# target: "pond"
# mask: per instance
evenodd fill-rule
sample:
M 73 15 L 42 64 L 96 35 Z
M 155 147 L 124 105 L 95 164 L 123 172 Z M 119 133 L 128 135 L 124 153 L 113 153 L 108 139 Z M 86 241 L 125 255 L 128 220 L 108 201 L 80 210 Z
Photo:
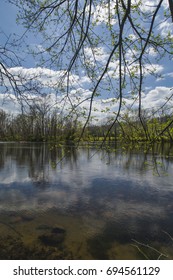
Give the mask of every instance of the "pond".
M 72 146 L 62 146 L 40 143 L 0 143 L 0 259 L 115 259 L 173 259 L 173 146 L 169 144 L 162 145 L 158 144 L 147 151 L 144 147 L 140 149 L 126 149 L 116 143 L 112 149 L 97 150 L 93 147 L 82 146 L 76 149 Z

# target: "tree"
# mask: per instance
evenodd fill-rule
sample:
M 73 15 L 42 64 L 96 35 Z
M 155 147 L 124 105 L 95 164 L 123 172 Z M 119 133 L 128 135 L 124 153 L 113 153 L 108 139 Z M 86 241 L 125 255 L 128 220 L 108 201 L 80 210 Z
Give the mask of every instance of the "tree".
M 11 87 L 13 91 L 16 95 L 16 97 L 19 93 L 20 92 L 18 84 L 19 78 L 13 76 L 10 70 L 10 68 L 20 65 L 19 58 L 14 51 L 14 45 L 11 41 L 11 38 L 6 36 L 1 30 L 0 34 L 4 41 L 4 44 L 0 45 L 0 80 L 1 92 L 8 93 L 9 91 L 9 87 Z
M 62 75 L 57 78 L 57 89 L 66 88 L 66 93 L 62 95 L 62 100 L 68 104 L 68 112 L 75 114 L 82 103 L 85 104 L 86 98 L 80 98 L 74 99 L 71 93 L 75 91 L 74 80 L 75 75 L 81 76 L 81 71 L 87 77 L 90 85 L 90 94 L 86 99 L 90 101 L 88 110 L 84 113 L 85 121 L 81 135 L 81 137 L 90 120 L 94 109 L 94 101 L 101 98 L 101 94 L 107 94 L 114 103 L 118 104 L 117 110 L 114 114 L 114 118 L 108 129 L 105 139 L 118 120 L 122 111 L 126 106 L 123 100 L 129 91 L 134 102 L 138 102 L 138 117 L 147 139 L 148 135 L 146 125 L 143 117 L 142 100 L 142 92 L 146 77 L 149 74 L 159 78 L 159 73 L 156 63 L 165 57 L 173 56 L 173 36 L 171 32 L 171 19 L 173 22 L 173 6 L 171 0 L 165 0 L 151 1 L 153 4 L 146 6 L 145 1 L 137 0 L 31 0 L 26 1 L 16 0 L 9 0 L 10 3 L 14 4 L 19 7 L 18 21 L 22 23 L 26 28 L 26 32 L 36 32 L 43 36 L 42 49 L 38 51 L 34 51 L 34 55 L 40 58 L 40 66 L 48 67 L 52 69 L 61 71 Z M 159 27 L 163 22 L 168 24 L 168 29 L 166 33 L 161 35 L 159 31 Z M 149 55 L 151 51 L 155 53 L 155 61 Z M 156 20 L 160 16 L 160 21 Z
M 5 111 L 1 110 L 0 111 L 0 139 L 2 140 L 7 139 L 8 133 L 8 129 L 10 121 L 10 118 L 9 113 L 8 115 Z
M 1 39 L 2 41 L 0 45 L 0 93 L 3 95 L 5 100 L 9 98 L 10 99 L 14 99 L 14 96 L 21 106 L 23 112 L 24 106 L 29 105 L 29 102 L 35 98 L 33 96 L 38 94 L 38 91 L 40 94 L 40 84 L 39 79 L 41 74 L 39 75 L 31 74 L 26 72 L 26 73 L 22 71 L 23 67 L 22 66 L 22 60 L 19 49 L 22 47 L 22 41 L 11 35 L 7 36 L 3 31 L 0 31 Z

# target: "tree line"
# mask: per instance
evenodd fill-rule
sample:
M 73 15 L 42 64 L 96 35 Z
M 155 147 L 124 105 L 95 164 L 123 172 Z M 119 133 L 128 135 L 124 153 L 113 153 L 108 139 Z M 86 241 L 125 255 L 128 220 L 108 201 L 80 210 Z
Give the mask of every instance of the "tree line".
M 127 112 L 121 115 L 121 120 L 114 124 L 114 125 L 108 135 L 107 133 L 111 120 L 110 118 L 99 122 L 101 123 L 89 123 L 81 137 L 81 132 L 83 128 L 83 124 L 81 120 L 70 117 L 63 117 L 57 112 L 56 108 L 52 108 L 52 110 L 47 111 L 43 111 L 38 107 L 34 106 L 28 110 L 28 112 L 15 115 L 8 113 L 1 109 L 0 112 L 0 141 L 20 141 L 47 142 L 52 141 L 62 143 L 60 142 L 72 141 L 75 143 L 82 141 L 91 143 L 94 142 L 118 141 L 125 142 L 139 142 L 146 141 L 150 142 L 161 141 L 173 141 L 173 123 L 168 127 L 170 122 L 171 116 L 163 111 L 156 116 L 152 116 L 151 112 L 146 112 L 146 115 L 144 119 L 145 128 L 145 132 L 142 128 L 136 112 L 131 113 Z

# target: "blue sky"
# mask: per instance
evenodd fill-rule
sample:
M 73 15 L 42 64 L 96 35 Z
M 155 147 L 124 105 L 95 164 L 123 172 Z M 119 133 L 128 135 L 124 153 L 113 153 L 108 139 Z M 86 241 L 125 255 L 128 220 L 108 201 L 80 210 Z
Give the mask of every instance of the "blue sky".
M 173 58 L 164 57 L 161 61 L 157 62 L 154 50 L 151 48 L 148 55 L 153 64 L 146 64 L 146 69 L 154 68 L 156 73 L 157 73 L 163 77 L 153 78 L 149 73 L 146 73 L 146 78 L 143 89 L 142 102 L 144 108 L 157 108 L 165 103 L 166 99 L 170 97 L 173 92 L 171 89 L 173 88 Z M 11 73 L 15 75 L 22 75 L 32 77 L 35 75 L 39 76 L 38 80 L 42 85 L 45 92 L 49 93 L 51 102 L 60 109 L 63 104 L 62 99 L 64 98 L 63 93 L 57 95 L 56 89 L 57 83 L 57 79 L 61 79 L 63 77 L 64 69 L 56 69 L 56 67 L 50 67 L 47 65 L 39 65 L 39 61 L 38 57 L 33 58 L 28 52 L 24 45 L 20 50 L 17 50 L 19 56 L 21 56 L 24 60 L 20 63 L 22 64 L 10 69 Z M 91 97 L 93 85 L 84 70 L 80 69 L 79 73 L 75 72 L 70 72 L 70 79 L 72 86 L 70 89 L 70 95 L 73 105 L 85 100 L 79 108 L 86 111 L 86 115 L 89 107 L 89 102 L 87 98 Z M 17 8 L 11 4 L 4 0 L 1 0 L 0 5 L 0 30 L 6 34 L 6 36 L 1 33 L 0 40 L 0 45 L 2 46 L 9 35 L 13 36 L 14 33 L 20 36 L 24 32 L 24 28 L 16 23 Z M 94 100 L 93 107 L 93 113 L 98 119 L 107 117 L 117 111 L 118 107 L 113 88 L 107 93 L 106 86 L 103 82 L 103 86 L 100 92 L 100 96 Z M 106 11 L 104 6 L 96 5 L 93 15 L 93 18 L 96 22 L 95 30 L 100 36 L 103 32 L 106 19 Z M 168 0 L 163 0 L 163 9 L 162 9 L 157 20 L 159 24 L 156 30 L 163 36 L 165 36 L 169 30 L 173 38 L 173 25 L 170 20 L 166 21 L 163 21 L 161 12 L 165 9 L 166 11 Z M 11 112 L 16 112 L 21 109 L 11 90 L 10 95 L 11 99 L 4 103 L 4 95 L 0 93 L 0 106 L 1 108 Z M 27 43 L 30 48 L 38 50 L 44 49 L 41 36 L 28 33 Z M 105 64 L 108 57 L 108 50 L 100 45 L 99 47 L 95 48 L 95 57 L 98 63 L 102 66 Z M 118 72 L 116 72 L 117 65 L 115 59 L 110 65 L 108 74 L 112 77 L 112 80 L 115 86 L 118 77 Z M 138 108 L 138 102 L 135 103 L 130 97 L 128 90 L 124 95 L 124 103 L 127 107 L 134 103 L 134 108 Z M 153 0 L 151 1 L 144 1 L 144 9 L 151 10 L 153 5 L 158 3 L 158 0 Z M 85 49 L 85 53 L 90 64 L 92 65 L 92 51 L 89 47 Z M 112 25 L 116 27 L 116 19 L 112 18 Z M 171 107 L 173 104 L 173 98 L 169 103 Z M 67 105 L 66 109 L 68 112 L 69 108 Z
M 15 30 L 18 29 L 19 31 L 19 27 L 17 27 L 16 22 L 16 15 L 17 11 L 16 7 L 6 2 L 8 1 L 5 0 L 1 0 L 0 7 L 1 5 L 0 14 L 0 29 L 6 33 L 6 34 L 10 34 L 17 31 Z

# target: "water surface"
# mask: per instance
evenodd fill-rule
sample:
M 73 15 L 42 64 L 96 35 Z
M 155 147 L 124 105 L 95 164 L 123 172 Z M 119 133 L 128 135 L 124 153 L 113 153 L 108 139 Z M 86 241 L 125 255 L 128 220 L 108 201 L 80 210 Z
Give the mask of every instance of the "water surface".
M 97 151 L 92 147 L 81 147 L 77 150 L 73 147 L 56 147 L 52 144 L 16 143 L 0 143 L 0 233 L 1 259 L 147 259 L 173 259 L 173 198 L 173 148 L 170 144 L 158 145 L 149 151 L 131 149 L 127 150 L 117 145 L 109 151 L 103 150 Z

